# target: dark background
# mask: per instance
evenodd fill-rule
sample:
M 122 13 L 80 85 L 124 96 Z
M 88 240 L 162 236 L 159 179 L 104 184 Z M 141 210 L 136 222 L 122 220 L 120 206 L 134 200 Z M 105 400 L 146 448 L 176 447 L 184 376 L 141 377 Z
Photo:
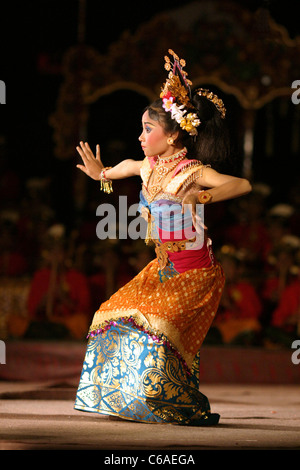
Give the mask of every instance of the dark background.
M 6 156 L 5 165 L 13 169 L 20 176 L 23 186 L 29 178 L 50 175 L 54 183 L 52 187 L 55 209 L 59 214 L 59 218 L 71 217 L 72 195 L 66 189 L 71 186 L 72 171 L 79 159 L 74 149 L 74 161 L 60 161 L 54 155 L 53 131 L 49 124 L 49 117 L 55 109 L 59 88 L 63 80 L 61 72 L 61 61 L 68 48 L 77 43 L 78 37 L 78 0 L 29 0 L 25 1 L 10 1 L 2 2 L 1 9 L 0 79 L 6 82 L 7 104 L 0 107 L 0 125 L 1 147 Z M 149 20 L 158 13 L 188 3 L 182 1 L 120 2 L 122 3 L 92 0 L 86 0 L 86 22 L 85 43 L 94 47 L 101 53 L 105 54 L 112 43 L 118 39 L 124 30 L 135 31 L 140 24 Z M 254 12 L 261 8 L 267 8 L 274 19 L 287 28 L 292 38 L 300 33 L 300 24 L 296 9 L 297 1 L 260 1 L 242 0 L 237 3 Z M 100 111 L 96 107 L 90 121 L 90 131 L 93 140 L 97 131 L 97 121 Z M 256 177 L 263 180 L 266 165 L 256 161 Z M 284 139 L 288 138 L 288 134 L 283 136 L 281 147 L 284 149 Z M 297 162 L 290 162 L 292 169 L 297 167 Z M 136 142 L 137 135 L 127 137 Z M 141 110 L 137 108 L 135 112 L 139 116 Z M 116 133 L 122 133 L 122 129 L 116 129 Z M 141 158 L 140 154 L 132 157 Z

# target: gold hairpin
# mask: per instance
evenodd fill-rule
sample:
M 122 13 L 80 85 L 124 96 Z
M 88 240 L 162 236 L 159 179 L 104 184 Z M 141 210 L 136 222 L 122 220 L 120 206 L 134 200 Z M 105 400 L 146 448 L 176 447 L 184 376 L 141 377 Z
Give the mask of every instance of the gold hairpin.
M 200 88 L 195 91 L 198 95 L 206 97 L 209 100 L 214 104 L 220 113 L 222 118 L 224 119 L 226 114 L 226 109 L 222 100 L 216 95 L 209 90 L 208 89 Z

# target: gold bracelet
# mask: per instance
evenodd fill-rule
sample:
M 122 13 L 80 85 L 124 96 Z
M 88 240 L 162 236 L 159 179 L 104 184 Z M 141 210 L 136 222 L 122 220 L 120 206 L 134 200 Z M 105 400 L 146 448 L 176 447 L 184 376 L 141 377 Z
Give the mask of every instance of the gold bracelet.
M 106 167 L 102 169 L 100 173 L 100 190 L 102 190 L 106 193 L 109 194 L 112 192 L 113 192 L 112 184 L 112 180 L 105 177 L 105 172 L 112 167 Z
M 206 204 L 210 202 L 212 198 L 212 195 L 207 191 L 202 191 L 198 193 L 198 201 L 202 204 Z

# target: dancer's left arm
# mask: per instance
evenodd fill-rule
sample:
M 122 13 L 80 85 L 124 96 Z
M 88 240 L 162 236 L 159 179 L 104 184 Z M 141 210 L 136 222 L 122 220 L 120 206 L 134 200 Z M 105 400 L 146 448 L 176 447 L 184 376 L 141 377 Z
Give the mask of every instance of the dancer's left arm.
M 213 203 L 242 196 L 248 194 L 252 189 L 250 182 L 247 179 L 219 173 L 213 169 L 208 167 L 204 167 L 201 171 L 197 180 L 197 183 L 202 187 L 207 189 L 209 193 L 212 197 L 209 203 Z
M 246 179 L 220 173 L 208 167 L 202 168 L 196 181 L 199 190 L 187 191 L 186 195 L 183 195 L 183 204 L 193 204 L 199 203 L 198 198 L 199 191 L 204 188 L 208 191 L 211 196 L 209 203 L 212 203 L 234 198 L 248 194 L 252 189 L 250 182 Z
M 196 208 L 199 203 L 198 196 L 201 188 L 205 188 L 211 196 L 211 197 L 208 203 L 214 203 L 242 196 L 248 194 L 252 189 L 250 182 L 246 179 L 220 173 L 206 166 L 199 171 L 199 175 L 196 181 L 199 186 L 199 190 L 194 189 L 187 191 L 185 195 L 183 195 L 182 206 L 182 212 L 184 213 L 187 206 L 191 208 L 192 215 L 194 226 L 196 226 L 197 211 Z

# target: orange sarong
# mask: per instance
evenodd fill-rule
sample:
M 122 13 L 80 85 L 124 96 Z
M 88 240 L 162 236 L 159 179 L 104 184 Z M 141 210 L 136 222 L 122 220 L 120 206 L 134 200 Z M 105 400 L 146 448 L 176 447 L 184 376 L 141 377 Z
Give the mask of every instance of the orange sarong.
M 91 336 L 98 333 L 107 323 L 115 320 L 133 318 L 136 324 L 155 335 L 163 335 L 172 347 L 178 351 L 190 370 L 192 367 L 193 361 L 202 344 L 217 311 L 224 284 L 224 275 L 221 266 L 217 263 L 208 268 L 193 269 L 177 275 L 162 283 L 159 278 L 159 267 L 157 259 L 153 259 L 140 273 L 103 303 L 95 313 L 90 330 Z

